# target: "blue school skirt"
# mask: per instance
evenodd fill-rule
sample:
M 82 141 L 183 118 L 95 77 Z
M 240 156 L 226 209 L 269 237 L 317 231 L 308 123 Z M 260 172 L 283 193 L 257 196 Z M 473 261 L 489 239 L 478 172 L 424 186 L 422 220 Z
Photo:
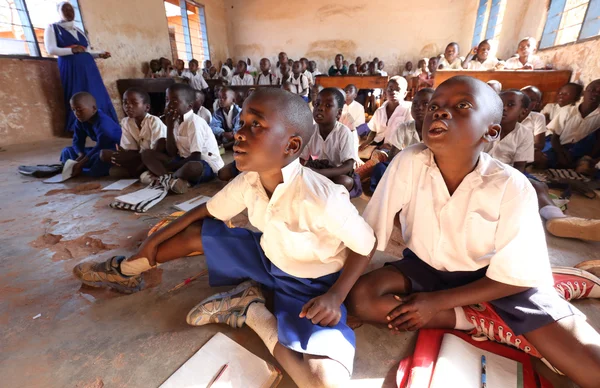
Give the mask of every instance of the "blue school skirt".
M 265 255 L 260 245 L 261 234 L 242 228 L 228 228 L 222 221 L 211 219 L 204 219 L 202 229 L 202 239 L 209 275 L 209 286 L 234 286 L 248 279 L 252 279 L 274 293 L 274 314 L 277 320 L 279 343 L 295 352 L 327 357 L 339 362 L 347 368 L 348 372 L 352 373 L 355 350 L 355 334 L 346 324 L 347 310 L 342 303 L 341 308 L 342 317 L 339 323 L 332 327 L 324 327 L 314 324 L 308 319 L 299 317 L 302 307 L 310 300 L 327 292 L 339 277 L 340 272 L 313 279 L 299 278 L 286 273 L 273 264 Z

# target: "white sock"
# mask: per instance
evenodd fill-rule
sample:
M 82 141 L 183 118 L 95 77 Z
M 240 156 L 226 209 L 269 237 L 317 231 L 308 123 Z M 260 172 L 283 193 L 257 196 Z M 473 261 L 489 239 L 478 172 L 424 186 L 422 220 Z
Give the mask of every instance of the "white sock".
M 552 205 L 547 205 L 540 209 L 539 213 L 541 217 L 547 220 L 549 220 L 557 218 L 562 218 L 566 217 L 560 208 L 557 207 Z
M 465 331 L 473 329 L 474 327 L 473 323 L 468 320 L 466 316 L 462 307 L 455 307 L 454 309 L 456 320 L 455 329 Z
M 246 315 L 246 319 L 245 323 L 256 332 L 257 335 L 261 338 L 271 354 L 273 354 L 274 348 L 278 341 L 278 336 L 277 321 L 275 317 L 266 307 L 264 303 L 252 303 L 249 307 Z
M 122 274 L 128 276 L 138 275 L 152 268 L 147 258 L 140 258 L 135 260 L 124 260 L 121 262 L 120 269 Z

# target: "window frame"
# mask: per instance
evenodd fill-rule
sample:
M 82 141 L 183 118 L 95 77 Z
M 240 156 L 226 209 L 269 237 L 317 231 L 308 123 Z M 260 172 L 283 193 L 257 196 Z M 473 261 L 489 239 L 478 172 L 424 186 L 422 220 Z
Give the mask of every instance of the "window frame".
M 478 4 L 477 11 L 476 20 L 473 33 L 472 43 L 472 47 L 476 47 L 484 40 L 496 40 L 497 35 L 502 32 L 502 28 L 504 21 L 504 13 L 506 12 L 507 0 L 480 0 Z M 498 23 L 501 13 L 502 15 L 500 26 L 500 31 L 497 31 Z M 480 30 L 477 32 L 479 20 L 480 18 L 481 20 Z
M 547 31 L 548 27 L 547 24 L 548 20 L 551 16 L 549 14 L 551 10 L 553 2 L 558 1 L 556 0 L 550 0 L 546 14 L 547 15 L 542 35 L 539 41 L 538 52 L 554 49 L 576 44 L 600 39 L 600 33 L 596 34 L 598 35 L 581 38 L 582 33 L 586 27 L 586 23 L 590 23 L 600 19 L 600 12 L 595 19 L 588 19 L 590 9 L 592 5 L 600 9 L 600 0 L 589 0 L 580 28 L 577 39 L 574 41 L 557 45 L 555 44 L 548 46 L 542 47 L 545 37 L 554 35 L 553 42 L 555 43 L 556 41 L 558 29 L 551 31 Z M 566 0 L 558 0 L 563 2 L 562 9 L 559 14 L 561 19 L 558 19 L 559 27 L 566 4 Z
M 181 22 L 184 38 L 184 43 L 185 47 L 181 51 L 185 52 L 187 57 L 189 54 L 189 59 L 187 58 L 183 61 L 186 62 L 194 58 L 194 53 L 192 43 L 191 44 L 192 38 L 190 31 L 188 14 L 187 16 L 188 8 L 187 10 L 188 3 L 198 9 L 199 24 L 198 28 L 202 33 L 202 40 L 203 44 L 201 47 L 204 60 L 211 60 L 210 55 L 210 43 L 208 33 L 207 34 L 208 27 L 206 19 L 206 13 L 204 4 L 191 0 L 179 0 L 179 7 L 181 15 Z M 167 34 L 169 34 L 169 22 L 165 12 L 165 17 L 167 21 Z M 163 0 L 163 3 L 168 2 L 174 4 L 169 1 Z M 173 59 L 175 56 L 173 52 L 171 52 Z

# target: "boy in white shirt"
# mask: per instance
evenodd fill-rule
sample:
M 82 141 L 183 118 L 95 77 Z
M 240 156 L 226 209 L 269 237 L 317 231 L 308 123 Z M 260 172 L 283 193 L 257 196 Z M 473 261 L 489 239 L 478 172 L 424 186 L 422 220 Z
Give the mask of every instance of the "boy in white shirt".
M 218 171 L 225 164 L 221 158 L 217 142 L 208 124 L 201 118 L 193 113 L 192 109 L 195 101 L 195 92 L 190 86 L 183 84 L 174 84 L 167 89 L 167 104 L 165 113 L 167 129 L 165 152 L 149 149 L 142 152 L 142 161 L 152 175 L 147 178 L 151 181 L 169 174 L 174 178 L 171 182 L 170 190 L 178 194 L 186 193 L 190 185 L 202 183 L 213 179 Z
M 410 61 L 406 62 L 406 63 L 402 72 L 402 76 L 407 79 L 409 79 L 417 75 L 415 70 L 413 70 L 413 63 Z
M 546 121 L 544 115 L 539 112 L 542 99 L 542 93 L 536 86 L 528 85 L 520 90 L 530 99 L 530 103 L 527 109 L 528 113 L 526 117 L 520 121 L 521 124 L 529 129 L 534 135 L 534 147 L 536 150 L 540 150 L 544 147 L 547 128 L 546 127 Z
M 381 76 L 388 76 L 388 74 L 385 70 L 384 72 L 385 64 L 383 60 L 380 60 L 377 65 L 377 67 Z
M 314 132 L 304 149 L 300 157 L 303 164 L 322 175 L 330 179 L 335 183 L 344 186 L 350 194 L 350 198 L 358 197 L 362 192 L 362 187 L 358 176 L 354 173 L 354 169 L 359 159 L 355 139 L 348 127 L 338 121 L 341 116 L 345 98 L 342 92 L 336 88 L 325 88 L 318 94 L 314 103 L 313 118 L 316 123 L 314 127 Z
M 322 74 L 318 69 L 317 65 L 315 61 L 309 61 L 308 67 L 308 71 L 312 74 L 314 80 L 317 75 L 321 75 Z
M 170 71 L 169 76 L 169 77 L 173 78 L 177 77 L 181 77 L 181 78 L 185 77 L 185 64 L 183 60 L 179 59 L 178 58 L 175 62 L 175 68 Z
M 247 65 L 245 61 L 240 60 L 237 65 L 236 74 L 232 77 L 231 82 L 231 86 L 248 85 L 253 85 L 254 83 L 253 77 L 247 71 Z
M 375 246 L 373 231 L 364 221 L 350 201 L 346 190 L 300 164 L 298 158 L 313 131 L 308 107 L 299 97 L 275 88 L 260 88 L 246 99 L 234 157 L 238 167 L 243 172 L 205 204 L 198 206 L 149 237 L 132 257 L 114 257 L 103 263 L 83 263 L 74 268 L 74 273 L 83 283 L 98 287 L 110 287 L 123 292 L 135 292 L 141 288 L 142 273 L 156 265 L 182 257 L 192 252 L 205 253 L 211 286 L 239 285 L 232 290 L 207 298 L 189 312 L 186 320 L 190 325 L 199 326 L 211 323 L 226 323 L 237 329 L 246 324 L 256 332 L 276 359 L 299 387 L 323 387 L 346 386 L 351 375 L 354 356 L 355 336 L 346 323 L 346 311 L 343 301 L 353 284 L 367 266 Z M 229 228 L 223 223 L 248 208 L 249 222 L 261 232 L 257 233 L 243 228 Z M 261 287 L 274 292 L 273 312 L 266 309 Z
M 312 73 L 308 70 L 308 66 L 309 62 L 308 59 L 303 57 L 299 60 L 301 64 L 302 68 L 301 70 L 303 74 L 307 77 L 309 85 L 309 87 L 313 85 L 314 83 L 314 79 Z
M 492 48 L 492 42 L 486 39 L 480 43 L 477 47 L 472 50 L 471 55 L 466 58 L 462 65 L 463 68 L 467 70 L 494 70 L 499 67 L 500 62 L 494 55 L 492 56 L 489 55 Z
M 278 79 L 276 75 L 271 72 L 271 65 L 270 60 L 266 58 L 262 58 L 260 61 L 260 69 L 261 71 L 256 78 L 255 85 L 278 85 Z
M 504 67 L 505 70 L 530 70 L 545 69 L 545 63 L 538 57 L 535 54 L 537 50 L 537 40 L 531 37 L 526 37 L 519 42 L 517 52 L 518 56 L 515 56 L 506 60 Z
M 302 65 L 300 61 L 295 61 L 292 67 L 292 76 L 287 79 L 291 84 L 293 88 L 292 93 L 300 95 L 308 103 L 308 99 L 309 85 L 308 78 L 303 74 L 302 69 Z
M 189 78 L 189 84 L 193 89 L 200 90 L 208 89 L 208 85 L 205 80 L 203 76 L 201 71 L 199 71 L 199 62 L 195 59 L 189 60 L 189 69 L 184 72 L 184 78 Z
M 358 91 L 355 85 L 349 84 L 344 88 L 345 96 L 345 103 L 343 107 L 342 114 L 339 121 L 350 129 L 355 140 L 355 147 L 358 154 L 358 149 L 360 142 L 359 136 L 357 132 L 357 127 L 365 123 L 365 113 L 363 105 L 355 101 Z M 359 160 L 359 165 L 362 165 L 362 161 Z
M 501 132 L 502 101 L 485 83 L 470 77 L 454 77 L 438 86 L 430 102 L 423 128 L 424 144 L 414 145 L 402 151 L 391 163 L 364 213 L 364 218 L 374 229 L 379 251 L 386 248 L 395 222 L 399 221 L 407 248 L 402 259 L 361 277 L 349 295 L 347 305 L 350 313 L 366 321 L 387 325 L 390 330 L 399 331 L 435 328 L 469 330 L 471 334 L 514 346 L 534 356 L 545 359 L 580 385 L 592 387 L 600 380 L 600 335 L 581 317 L 579 312 L 553 289 L 554 284 L 543 230 L 539 216 L 535 192 L 524 175 L 482 152 L 485 143 Z M 585 280 L 578 276 L 565 276 L 571 283 Z M 564 297 L 573 297 L 563 290 Z
M 141 153 L 146 150 L 154 150 L 164 145 L 164 140 L 166 136 L 166 127 L 158 117 L 149 114 L 150 104 L 150 98 L 147 92 L 138 88 L 128 88 L 123 95 L 123 110 L 126 115 L 121 121 L 121 139 L 116 151 L 104 149 L 100 153 L 100 158 L 103 162 L 112 164 L 109 172 L 109 176 L 123 178 L 138 177 L 145 169 L 142 160 Z M 162 139 L 163 143 L 158 141 Z
M 193 109 L 194 113 L 204 119 L 206 123 L 210 125 L 212 119 L 212 115 L 210 111 L 205 107 L 203 105 L 205 101 L 205 95 L 203 91 L 199 90 L 195 90 L 195 99 Z
M 438 63 L 438 68 L 448 70 L 462 70 L 462 61 L 459 56 L 459 45 L 455 42 L 450 42 L 447 46 L 443 55 L 440 55 L 440 59 Z
M 549 103 L 545 105 L 541 112 L 545 117 L 547 123 L 551 122 L 558 114 L 562 107 L 574 106 L 579 100 L 583 91 L 583 86 L 579 84 L 575 83 L 567 83 L 560 88 L 556 97 L 556 103 Z

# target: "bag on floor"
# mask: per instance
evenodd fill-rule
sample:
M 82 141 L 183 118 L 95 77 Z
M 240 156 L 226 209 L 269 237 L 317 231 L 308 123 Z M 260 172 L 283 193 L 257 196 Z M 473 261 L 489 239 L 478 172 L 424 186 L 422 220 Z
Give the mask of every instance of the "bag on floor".
M 50 177 L 61 173 L 63 168 L 63 164 L 51 164 L 47 165 L 22 166 L 18 166 L 18 172 L 23 175 L 28 176 L 32 176 L 38 178 Z
M 115 201 L 110 204 L 111 209 L 112 208 L 124 210 L 129 210 L 140 213 L 144 213 L 164 199 L 169 191 L 172 179 L 171 175 L 163 175 L 159 180 L 145 188 L 132 193 L 121 196 L 115 198 Z

